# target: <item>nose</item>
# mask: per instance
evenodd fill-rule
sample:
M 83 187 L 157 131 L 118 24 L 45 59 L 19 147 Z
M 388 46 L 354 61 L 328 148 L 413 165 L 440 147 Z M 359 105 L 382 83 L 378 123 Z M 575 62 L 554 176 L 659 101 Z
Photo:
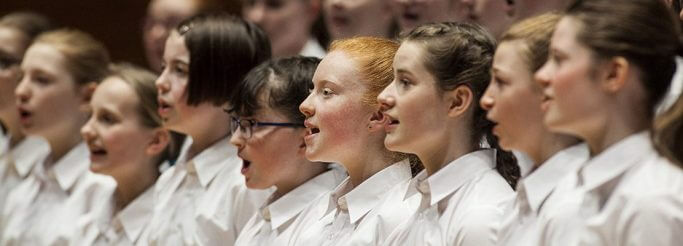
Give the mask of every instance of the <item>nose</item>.
M 93 126 L 93 121 L 94 115 L 90 117 L 90 118 L 83 127 L 82 127 L 80 132 L 82 137 L 86 142 L 91 141 L 94 139 L 95 139 L 96 135 Z
M 480 102 L 480 106 L 485 110 L 491 110 L 495 103 L 495 101 L 492 95 L 491 96 L 492 93 L 493 85 L 494 84 L 490 83 L 485 92 L 483 96 L 481 97 Z
M 395 98 L 395 97 L 392 93 L 394 90 L 395 92 L 394 87 L 395 81 L 393 81 L 378 95 L 377 100 L 380 105 L 380 110 L 383 112 L 388 110 L 394 107 L 396 103 Z
M 157 89 L 159 95 L 167 93 L 169 90 L 170 92 L 170 84 L 168 81 L 167 76 L 167 72 L 168 68 L 164 68 L 161 74 L 157 79 L 155 82 L 155 87 L 156 85 Z
M 245 15 L 246 19 L 258 25 L 261 25 L 263 21 L 265 14 L 265 8 L 264 3 L 260 2 L 261 1 L 257 1 L 251 6 L 246 8 L 244 12 L 244 17 Z
M 548 61 L 534 74 L 534 78 L 539 85 L 543 88 L 547 88 L 550 84 L 551 74 L 551 66 L 550 61 Z
M 300 104 L 299 108 L 300 112 L 304 114 L 306 117 L 307 118 L 311 117 L 315 114 L 314 107 L 313 107 L 311 102 L 309 102 L 313 99 L 311 98 L 312 94 L 311 94 Z
M 246 140 L 244 138 L 240 130 L 237 130 L 233 132 L 230 139 L 230 143 L 238 148 L 238 150 L 240 150 L 244 148 Z
M 15 93 L 17 102 L 17 104 L 26 103 L 28 102 L 31 96 L 31 92 L 27 76 L 24 76 L 15 89 Z

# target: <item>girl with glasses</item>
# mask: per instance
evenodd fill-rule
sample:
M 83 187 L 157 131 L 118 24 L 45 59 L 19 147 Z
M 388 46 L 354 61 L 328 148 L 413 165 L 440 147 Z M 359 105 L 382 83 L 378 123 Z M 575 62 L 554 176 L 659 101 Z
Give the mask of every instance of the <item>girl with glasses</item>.
M 235 87 L 249 70 L 270 57 L 270 47 L 267 37 L 258 27 L 239 18 L 222 14 L 196 16 L 182 22 L 169 36 L 164 53 L 162 73 L 155 83 L 158 89 L 159 113 L 166 129 L 186 134 L 188 138 L 183 145 L 175 165 L 162 173 L 156 184 L 155 197 L 156 204 L 150 222 L 148 243 L 154 245 L 190 245 L 194 244 L 215 245 L 232 245 L 241 229 L 267 194 L 256 194 L 247 190 L 240 172 L 242 165 L 235 148 L 229 144 L 230 135 L 229 116 L 223 112 Z
M 231 141 L 238 149 L 238 154 L 243 160 L 242 173 L 245 177 L 247 187 L 254 189 L 267 189 L 274 186 L 276 189 L 271 196 L 252 217 L 237 239 L 236 245 L 288 245 L 295 227 L 300 224 L 302 218 L 300 214 L 311 206 L 320 213 L 325 208 L 322 203 L 312 203 L 331 191 L 345 177 L 344 173 L 334 169 L 329 169 L 327 163 L 309 161 L 305 158 L 306 146 L 304 142 L 306 131 L 303 124 L 304 116 L 298 109 L 300 103 L 307 97 L 312 86 L 312 76 L 320 60 L 316 58 L 306 57 L 293 57 L 272 60 L 258 66 L 247 75 L 243 83 L 238 86 L 231 100 L 231 114 L 235 116 Z

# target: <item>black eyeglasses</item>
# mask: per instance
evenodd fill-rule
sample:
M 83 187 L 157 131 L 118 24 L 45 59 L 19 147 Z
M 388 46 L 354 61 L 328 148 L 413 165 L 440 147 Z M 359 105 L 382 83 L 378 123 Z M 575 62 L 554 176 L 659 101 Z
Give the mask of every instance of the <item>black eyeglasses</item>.
M 260 122 L 253 119 L 240 119 L 236 117 L 231 117 L 231 133 L 234 135 L 238 128 L 239 128 L 241 134 L 247 139 L 251 138 L 253 132 L 253 128 L 256 127 L 272 126 L 279 127 L 302 128 L 306 127 L 302 123 L 291 123 L 269 122 Z

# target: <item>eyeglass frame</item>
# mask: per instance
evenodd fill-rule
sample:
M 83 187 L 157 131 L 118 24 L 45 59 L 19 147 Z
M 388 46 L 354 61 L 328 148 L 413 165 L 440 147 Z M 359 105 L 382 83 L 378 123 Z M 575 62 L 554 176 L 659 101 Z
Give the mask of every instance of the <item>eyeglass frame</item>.
M 252 129 L 255 127 L 273 126 L 278 127 L 301 128 L 305 128 L 305 125 L 303 123 L 281 122 L 261 122 L 254 119 L 241 119 L 235 116 L 231 116 L 231 127 L 230 125 L 231 134 L 236 134 L 238 127 L 242 135 L 247 139 L 252 138 L 254 130 Z M 241 122 L 249 122 L 250 124 L 248 130 L 248 134 L 242 129 L 248 129 L 243 127 Z

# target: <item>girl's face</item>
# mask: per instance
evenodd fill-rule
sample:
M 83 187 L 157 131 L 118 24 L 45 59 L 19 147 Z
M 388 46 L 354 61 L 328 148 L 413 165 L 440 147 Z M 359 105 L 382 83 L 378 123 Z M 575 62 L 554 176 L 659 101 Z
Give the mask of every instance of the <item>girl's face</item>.
M 21 73 L 20 64 L 21 61 L 28 42 L 28 37 L 21 32 L 13 28 L 4 27 L 0 27 L 0 117 L 9 114 L 17 114 L 15 103 L 15 96 L 14 91 L 19 82 Z
M 261 27 L 269 37 L 271 42 L 274 57 L 280 57 L 298 54 L 299 50 L 292 51 L 292 46 L 296 46 L 303 38 L 310 36 L 310 30 L 319 10 L 313 7 L 313 1 L 319 0 L 244 0 L 243 9 L 242 13 L 246 19 L 255 23 Z
M 97 88 L 91 100 L 91 106 L 92 114 L 89 120 L 81 129 L 81 133 L 90 150 L 91 169 L 93 172 L 115 176 L 116 173 L 125 169 L 140 168 L 140 164 L 153 158 L 156 153 L 152 153 L 148 147 L 154 142 L 155 132 L 160 130 L 142 126 L 138 108 L 140 101 L 132 87 L 118 77 L 111 77 L 104 80 Z
M 466 16 L 461 15 L 458 10 L 462 8 L 460 0 L 424 0 L 420 1 L 410 0 L 392 0 L 394 15 L 397 19 L 401 30 L 405 31 L 409 31 L 422 24 L 432 22 L 455 21 L 460 21 L 464 20 Z
M 23 77 L 16 89 L 17 105 L 20 115 L 21 129 L 29 135 L 36 135 L 46 138 L 52 145 L 77 135 L 80 128 L 87 118 L 86 111 L 90 87 L 77 85 L 74 79 L 65 66 L 66 60 L 65 56 L 50 44 L 36 43 L 27 50 L 21 66 Z
M 187 95 L 186 91 L 189 75 L 189 52 L 185 45 L 184 37 L 174 31 L 169 37 L 166 43 L 166 47 L 164 53 L 163 68 L 162 73 L 155 83 L 158 89 L 159 109 L 159 113 L 164 121 L 164 127 L 182 133 L 188 133 L 193 127 L 193 122 L 202 119 L 194 119 L 193 115 L 197 115 L 202 111 L 207 110 L 212 107 L 208 104 L 204 103 L 197 106 L 191 106 L 187 104 Z
M 544 95 L 541 107 L 545 113 L 544 122 L 551 130 L 568 134 L 575 135 L 579 132 L 583 132 L 600 123 L 595 121 L 602 115 L 607 115 L 603 112 L 606 108 L 599 105 L 608 105 L 596 79 L 598 70 L 594 68 L 596 64 L 592 59 L 592 53 L 587 47 L 579 43 L 576 38 L 581 25 L 570 17 L 564 17 L 558 24 L 551 40 L 549 59 L 534 76 L 544 89 Z
M 497 49 L 493 61 L 492 80 L 480 101 L 481 107 L 488 111 L 486 117 L 497 125 L 493 128 L 493 133 L 498 137 L 500 145 L 506 149 L 520 150 L 528 153 L 536 147 L 532 145 L 537 144 L 543 129 L 543 113 L 540 108 L 542 96 L 542 91 L 540 87 L 533 79 L 533 75 L 525 59 L 521 56 L 520 51 L 526 48 L 526 44 L 521 41 L 508 41 L 500 44 Z
M 417 43 L 409 41 L 402 43 L 395 56 L 393 65 L 395 79 L 378 97 L 385 115 L 388 119 L 388 123 L 385 129 L 387 133 L 385 140 L 385 145 L 389 150 L 407 153 L 421 153 L 429 149 L 439 149 L 435 146 L 435 140 L 444 137 L 447 126 L 449 105 L 442 95 L 440 95 L 436 80 L 423 64 L 423 48 Z
M 391 8 L 387 0 L 324 0 L 324 13 L 325 23 L 332 39 L 338 39 L 349 38 L 355 36 L 380 36 L 388 34 L 392 20 Z
M 303 138 L 306 132 L 305 129 L 299 128 L 268 126 L 252 127 L 252 136 L 249 138 L 239 131 L 235 131 L 231 137 L 231 143 L 237 147 L 239 157 L 243 159 L 243 164 L 242 173 L 245 177 L 247 187 L 254 189 L 266 189 L 272 186 L 281 187 L 285 187 L 296 181 L 292 180 L 296 177 L 302 162 L 306 160 L 304 155 L 305 149 Z M 282 123 L 291 122 L 285 116 L 261 102 L 262 108 L 258 110 L 254 116 L 241 118 L 239 120 L 254 120 L 258 122 L 269 122 Z
M 300 106 L 300 110 L 307 118 L 305 122 L 308 133 L 304 139 L 306 144 L 306 156 L 310 161 L 338 162 L 351 156 L 356 155 L 364 148 L 363 140 L 368 138 L 369 133 L 368 129 L 372 114 L 379 109 L 360 102 L 367 89 L 364 84 L 357 64 L 352 58 L 342 51 L 334 51 L 325 56 L 317 68 L 313 78 L 314 88 L 312 92 Z
M 171 32 L 182 20 L 192 16 L 197 12 L 197 4 L 196 0 L 152 0 L 149 5 L 146 18 L 144 21 L 143 32 L 143 43 L 145 48 L 145 52 L 148 62 L 154 71 L 160 71 L 165 44 L 167 38 Z
M 512 18 L 511 20 L 512 7 L 504 0 L 461 0 L 463 6 L 460 10 L 462 11 L 462 15 L 467 17 L 469 21 L 481 24 L 484 27 L 495 36 L 499 35 L 511 24 Z

